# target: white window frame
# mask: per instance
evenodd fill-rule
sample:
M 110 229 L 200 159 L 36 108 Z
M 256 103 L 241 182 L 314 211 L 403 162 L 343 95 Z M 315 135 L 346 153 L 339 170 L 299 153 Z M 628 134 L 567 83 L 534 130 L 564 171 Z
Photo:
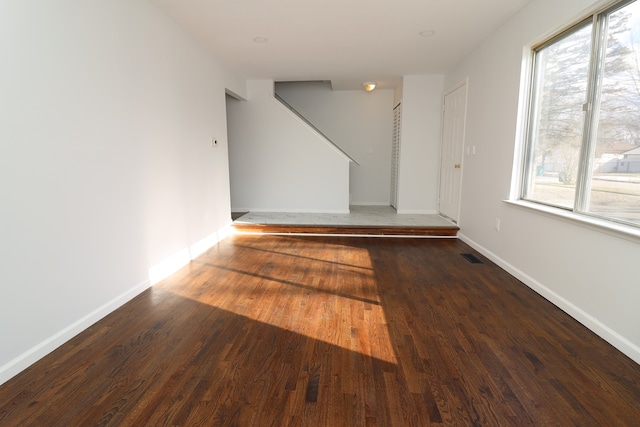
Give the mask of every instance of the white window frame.
M 516 150 L 510 200 L 504 200 L 511 205 L 583 226 L 592 229 L 636 242 L 640 242 L 640 226 L 606 217 L 594 215 L 579 210 L 579 207 L 584 207 L 588 173 L 585 169 L 593 146 L 595 142 L 590 133 L 591 124 L 594 119 L 592 104 L 599 77 L 596 70 L 599 66 L 598 53 L 599 47 L 597 38 L 601 29 L 598 17 L 610 13 L 631 3 L 635 0 L 618 0 L 605 5 L 560 30 L 539 43 L 525 49 L 523 60 L 523 69 L 521 79 L 521 93 L 519 122 L 520 138 L 521 143 Z M 536 50 L 541 48 L 584 25 L 591 20 L 594 27 L 592 38 L 591 66 L 586 104 L 588 108 L 585 112 L 585 128 L 580 157 L 579 175 L 576 187 L 576 198 L 573 208 L 569 209 L 538 201 L 527 200 L 523 198 L 532 168 L 530 164 L 531 156 L 529 152 L 532 148 L 531 140 L 531 125 L 530 120 L 532 113 L 534 81 L 535 77 L 534 71 Z

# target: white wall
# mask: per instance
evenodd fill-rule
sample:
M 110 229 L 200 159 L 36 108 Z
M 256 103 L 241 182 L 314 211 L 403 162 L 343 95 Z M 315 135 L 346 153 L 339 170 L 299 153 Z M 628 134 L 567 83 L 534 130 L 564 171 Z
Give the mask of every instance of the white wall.
M 504 25 L 461 64 L 446 76 L 447 87 L 469 76 L 466 145 L 476 145 L 476 155 L 465 157 L 460 224 L 462 238 L 491 257 L 509 271 L 634 359 L 640 363 L 640 327 L 638 260 L 640 256 L 640 244 L 553 217 L 509 205 L 502 201 L 509 197 L 515 148 L 519 135 L 517 127 L 521 68 L 524 47 L 583 16 L 585 11 L 596 4 L 590 0 L 536 0 Z M 496 218 L 502 219 L 501 232 L 494 229 Z
M 438 186 L 439 180 L 441 117 L 444 75 L 429 75 L 427 76 L 403 76 L 400 156 L 398 182 L 398 213 L 422 213 L 433 214 L 437 212 L 438 204 Z
M 146 0 L 99 0 L 15 1 L 0 2 L 0 118 L 0 193 L 3 199 L 0 214 L 0 383 L 151 285 L 150 270 L 160 274 L 166 260 L 173 261 L 173 268 L 217 241 L 230 221 L 230 211 L 225 111 L 225 85 L 237 93 L 244 93 L 243 80 L 229 73 Z M 213 150 L 210 138 L 217 137 L 220 144 Z
M 329 84 L 307 83 L 276 83 L 276 92 L 333 141 L 356 160 L 360 165 L 352 164 L 350 170 L 350 189 L 351 205 L 390 205 L 390 191 L 391 149 L 393 122 L 393 90 L 378 90 L 368 93 L 363 90 L 333 91 Z
M 402 101 L 403 93 L 403 88 L 402 84 L 399 84 L 394 90 L 394 98 L 393 105 L 394 107 L 399 103 Z
M 347 213 L 349 209 L 349 160 L 327 143 L 291 112 L 273 98 L 274 84 L 272 80 L 252 80 L 247 83 L 247 101 L 238 101 L 231 99 L 227 102 L 229 135 L 231 182 L 231 202 L 233 211 L 308 212 L 324 212 Z

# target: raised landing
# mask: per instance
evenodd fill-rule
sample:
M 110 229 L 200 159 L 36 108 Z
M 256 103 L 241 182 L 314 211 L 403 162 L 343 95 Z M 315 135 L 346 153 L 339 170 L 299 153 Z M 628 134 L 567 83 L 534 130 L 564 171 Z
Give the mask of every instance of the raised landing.
M 422 214 L 398 214 L 391 206 L 351 206 L 349 214 L 286 213 L 278 213 L 250 212 L 235 218 L 233 225 L 236 231 L 243 233 L 302 234 L 351 235 L 419 237 L 456 237 L 459 227 L 446 219 L 438 215 Z

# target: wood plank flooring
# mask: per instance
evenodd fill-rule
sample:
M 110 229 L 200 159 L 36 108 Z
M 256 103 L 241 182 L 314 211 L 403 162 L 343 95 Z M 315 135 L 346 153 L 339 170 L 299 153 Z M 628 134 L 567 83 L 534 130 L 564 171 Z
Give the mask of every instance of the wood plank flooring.
M 310 426 L 640 426 L 640 367 L 574 320 L 458 240 L 236 235 L 228 238 L 169 279 L 153 287 L 0 387 L 0 426 L 156 426 L 161 425 Z M 460 254 L 472 253 L 484 263 L 471 263 Z

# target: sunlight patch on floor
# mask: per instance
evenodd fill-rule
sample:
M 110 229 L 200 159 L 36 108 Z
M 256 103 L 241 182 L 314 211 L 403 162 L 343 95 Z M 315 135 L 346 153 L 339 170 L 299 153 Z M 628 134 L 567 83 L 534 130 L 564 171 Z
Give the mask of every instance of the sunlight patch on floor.
M 303 246 L 297 245 L 294 253 L 284 248 L 274 251 L 265 251 L 259 248 L 239 245 L 241 251 L 264 251 L 259 256 L 265 260 L 256 265 L 244 265 L 237 256 L 226 263 L 218 257 L 211 258 L 203 257 L 196 260 L 176 274 L 176 282 L 170 279 L 160 285 L 166 290 L 186 298 L 260 322 L 390 363 L 396 363 L 396 358 L 387 327 L 384 309 L 377 291 L 377 286 L 368 251 L 350 246 L 328 253 L 337 254 L 330 259 L 323 259 L 305 251 Z M 343 261 L 340 255 L 341 250 L 349 250 L 349 262 Z

